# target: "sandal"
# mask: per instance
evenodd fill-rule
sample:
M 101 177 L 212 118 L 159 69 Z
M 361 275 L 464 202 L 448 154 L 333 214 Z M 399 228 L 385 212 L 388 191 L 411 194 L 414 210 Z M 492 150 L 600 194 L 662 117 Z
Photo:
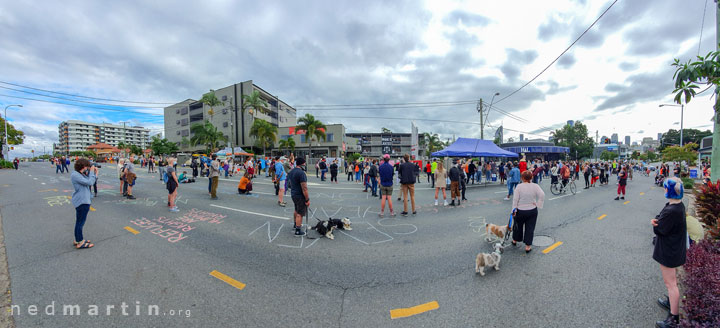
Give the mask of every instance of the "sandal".
M 73 245 L 76 246 L 82 242 L 79 242 L 73 241 Z M 86 240 L 88 242 L 92 242 L 90 240 Z
M 84 241 L 84 243 L 80 244 L 77 245 L 76 248 L 79 249 L 91 248 L 94 247 L 94 244 L 93 244 L 88 241 Z

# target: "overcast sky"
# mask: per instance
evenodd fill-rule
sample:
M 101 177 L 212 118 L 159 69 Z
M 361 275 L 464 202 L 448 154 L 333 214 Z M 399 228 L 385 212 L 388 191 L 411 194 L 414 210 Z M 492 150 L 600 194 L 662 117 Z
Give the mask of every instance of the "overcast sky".
M 0 81 L 92 97 L 151 102 L 178 102 L 188 98 L 198 99 L 207 90 L 249 80 L 294 106 L 326 104 L 359 104 L 466 101 L 481 98 L 488 104 L 496 91 L 496 107 L 520 117 L 520 121 L 492 111 L 486 139 L 502 124 L 509 129 L 534 133 L 531 138 L 548 137 L 547 128 L 557 128 L 570 119 L 586 122 L 593 134 L 631 136 L 633 142 L 679 126 L 681 108 L 657 108 L 660 103 L 672 103 L 672 59 L 687 60 L 706 53 L 715 49 L 715 2 L 703 0 L 621 0 L 565 55 L 530 85 L 506 99 L 502 99 L 526 83 L 550 63 L 611 4 L 612 0 L 536 1 L 298 1 L 22 1 L 0 0 Z M 161 132 L 162 109 L 135 109 L 130 113 L 67 106 L 6 97 L 10 95 L 54 101 L 58 100 L 0 88 L 0 105 L 21 104 L 25 107 L 8 109 L 9 121 L 26 133 L 28 139 L 10 156 L 27 156 L 33 148 L 37 152 L 57 141 L 57 124 L 68 119 L 108 122 L 130 121 Z M 453 106 L 374 110 L 310 111 L 326 123 L 342 123 L 352 132 L 378 132 L 382 126 L 398 132 L 410 132 L 410 118 L 463 122 L 453 123 L 416 120 L 421 132 L 439 133 L 443 137 L 479 137 L 479 117 L 473 103 Z M 686 106 L 684 127 L 711 129 L 712 103 L 709 93 Z M 705 2 L 708 2 L 702 39 L 699 43 Z M 409 120 L 382 120 L 382 117 L 403 117 Z M 505 137 L 517 137 L 518 132 L 506 131 Z

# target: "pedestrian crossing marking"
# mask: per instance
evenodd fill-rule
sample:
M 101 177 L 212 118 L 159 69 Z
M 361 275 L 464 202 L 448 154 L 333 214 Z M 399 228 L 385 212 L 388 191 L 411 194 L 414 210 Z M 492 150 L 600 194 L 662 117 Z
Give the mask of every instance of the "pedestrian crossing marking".
M 246 285 L 245 284 L 230 277 L 216 270 L 210 272 L 210 275 L 234 287 L 240 290 L 244 289 Z
M 390 311 L 391 319 L 394 319 L 407 317 L 437 309 L 440 307 L 437 301 L 433 301 L 427 303 L 408 308 L 403 308 L 395 309 Z

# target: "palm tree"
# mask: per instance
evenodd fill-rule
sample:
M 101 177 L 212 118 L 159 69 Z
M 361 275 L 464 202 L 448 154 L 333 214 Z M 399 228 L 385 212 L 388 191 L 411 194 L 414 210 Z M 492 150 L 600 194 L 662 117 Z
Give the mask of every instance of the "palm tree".
M 291 137 L 287 139 L 281 139 L 279 142 L 280 150 L 284 149 L 282 148 L 289 149 L 291 153 L 294 152 L 295 146 L 296 146 L 294 138 Z
M 265 155 L 265 151 L 266 147 L 269 143 L 273 145 L 276 139 L 277 127 L 266 121 L 261 119 L 254 120 L 254 122 L 250 130 L 249 134 L 257 139 L 257 143 L 261 145 L 263 149 L 263 156 Z
M 191 126 L 190 131 L 194 134 L 190 141 L 190 142 L 193 147 L 199 144 L 207 145 L 207 153 L 210 154 L 219 148 L 220 142 L 227 142 L 228 138 L 220 131 L 213 124 L 206 120 L 203 124 L 195 124 Z
M 251 94 L 242 96 L 243 100 L 242 111 L 244 111 L 249 108 L 254 108 L 254 111 L 249 112 L 254 116 L 259 112 L 257 111 L 265 113 L 269 112 L 268 106 L 269 106 L 267 102 L 262 98 L 260 92 L 255 89 Z
M 314 118 L 314 116 L 308 113 L 301 117 L 297 120 L 298 124 L 296 127 L 296 134 L 298 130 L 304 130 L 306 135 L 306 139 L 309 143 L 309 147 L 310 157 L 312 157 L 312 141 L 316 140 L 314 138 L 326 140 L 326 132 L 325 134 L 326 126 L 322 122 Z
M 438 134 L 433 134 L 429 133 L 425 132 L 427 133 L 423 133 L 424 138 L 424 143 L 427 145 L 428 153 L 431 154 L 436 151 L 440 150 L 444 147 L 444 143 L 440 140 Z
M 210 92 L 207 93 L 202 96 L 201 101 L 203 104 L 209 106 L 208 114 L 211 116 L 211 121 L 214 114 L 213 106 L 218 106 L 223 104 L 223 103 L 219 101 L 215 94 L 214 90 L 211 89 Z

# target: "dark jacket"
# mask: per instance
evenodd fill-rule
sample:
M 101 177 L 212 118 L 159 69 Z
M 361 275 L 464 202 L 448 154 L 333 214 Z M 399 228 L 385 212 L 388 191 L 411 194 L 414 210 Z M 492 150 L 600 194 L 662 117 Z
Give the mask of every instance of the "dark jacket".
M 338 165 L 334 163 L 330 165 L 330 172 L 334 174 L 336 174 L 338 171 Z
M 409 162 L 405 162 L 399 166 L 399 173 L 400 183 L 403 184 L 412 184 L 416 183 L 415 177 L 415 173 L 416 165 L 413 163 Z
M 683 265 L 686 260 L 687 232 L 684 203 L 670 204 L 668 202 L 657 217 L 658 221 L 658 226 L 653 228 L 656 237 L 653 255 L 653 259 L 665 267 L 673 268 Z
M 459 181 L 460 177 L 460 169 L 459 169 L 455 166 L 454 166 L 449 170 L 448 175 L 450 181 Z

